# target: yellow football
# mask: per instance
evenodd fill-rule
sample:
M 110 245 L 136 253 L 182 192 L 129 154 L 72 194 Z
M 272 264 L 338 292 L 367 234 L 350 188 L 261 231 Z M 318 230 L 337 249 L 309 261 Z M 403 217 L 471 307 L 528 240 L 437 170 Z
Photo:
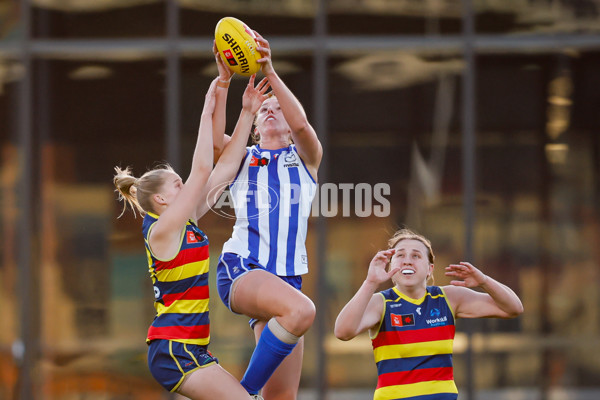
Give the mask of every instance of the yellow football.
M 215 30 L 215 40 L 218 52 L 225 64 L 234 72 L 238 74 L 249 76 L 259 71 L 261 66 L 256 60 L 262 58 L 261 54 L 256 50 L 257 45 L 253 31 L 243 22 L 233 17 L 223 17 L 217 24 Z

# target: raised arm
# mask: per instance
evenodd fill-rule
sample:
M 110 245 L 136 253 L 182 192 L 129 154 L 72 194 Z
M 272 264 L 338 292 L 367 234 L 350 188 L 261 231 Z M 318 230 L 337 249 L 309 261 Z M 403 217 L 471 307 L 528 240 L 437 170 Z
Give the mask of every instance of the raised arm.
M 193 157 L 191 171 L 184 185 L 176 174 L 172 174 L 173 183 L 180 189 L 171 201 L 157 194 L 157 202 L 166 206 L 150 233 L 148 239 L 152 250 L 157 257 L 167 259 L 175 255 L 179 248 L 181 235 L 187 221 L 195 216 L 198 195 L 206 184 L 212 169 L 212 118 L 215 106 L 215 91 L 217 78 L 211 84 L 206 95 L 199 126 L 198 135 Z
M 231 138 L 225 134 L 226 122 L 226 105 L 229 85 L 234 73 L 224 64 L 222 59 L 219 54 L 215 42 L 213 42 L 213 52 L 219 75 L 216 86 L 216 96 L 215 111 L 213 117 L 213 151 L 214 163 L 216 164 L 220 157 L 224 149 L 229 142 Z
M 262 64 L 261 69 L 264 75 L 268 78 L 274 93 L 277 98 L 284 116 L 292 131 L 292 138 L 299 154 L 313 176 L 316 180 L 316 173 L 320 164 L 323 152 L 321 144 L 316 133 L 308 120 L 305 112 L 302 106 L 298 100 L 278 75 L 273 67 L 271 57 L 271 49 L 268 41 L 255 31 L 257 45 L 257 49 L 263 57 L 257 61 Z
M 245 153 L 245 147 L 248 141 L 248 137 L 252 127 L 255 113 L 266 98 L 265 94 L 269 88 L 269 81 L 265 78 L 260 81 L 256 87 L 254 85 L 256 75 L 252 75 L 243 95 L 242 102 L 242 109 L 232 136 L 231 140 L 224 150 L 209 178 L 206 186 L 199 197 L 196 214 L 197 219 L 201 218 L 216 201 L 229 183 L 234 179 Z
M 380 321 L 384 305 L 383 297 L 375 292 L 381 284 L 390 279 L 400 268 L 395 268 L 388 272 L 384 271 L 395 250 L 389 249 L 377 253 L 370 263 L 367 277 L 357 292 L 350 301 L 346 304 L 337 317 L 334 330 L 335 336 L 339 339 L 346 341 L 355 337 L 359 334 L 378 325 Z
M 444 290 L 457 317 L 462 318 L 494 317 L 503 318 L 513 318 L 523 313 L 523 306 L 518 296 L 507 286 L 484 274 L 470 263 L 462 262 L 446 267 L 446 275 L 457 279 L 451 281 L 449 286 L 445 286 Z M 477 292 L 469 288 L 480 287 L 484 292 Z

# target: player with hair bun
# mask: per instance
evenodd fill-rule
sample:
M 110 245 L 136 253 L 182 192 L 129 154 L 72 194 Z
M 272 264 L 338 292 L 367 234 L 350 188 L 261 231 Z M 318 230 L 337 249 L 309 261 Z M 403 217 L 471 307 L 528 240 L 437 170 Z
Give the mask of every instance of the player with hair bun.
M 171 167 L 166 165 L 150 170 L 138 178 L 132 175 L 130 168 L 115 168 L 114 183 L 126 210 L 127 205 L 144 216 L 142 228 L 155 297 L 156 316 L 148 331 L 148 364 L 153 377 L 166 389 L 194 400 L 208 400 L 221 399 L 240 400 L 261 399 L 250 395 L 236 379 L 218 364 L 218 360 L 208 351 L 210 338 L 208 276 L 209 270 L 208 237 L 198 227 L 197 222 L 212 205 L 208 197 L 234 178 L 250 132 L 255 112 L 264 100 L 269 85 L 265 78 L 254 87 L 255 76 L 251 77 L 242 99 L 242 110 L 230 141 L 220 155 L 218 162 L 213 170 L 213 130 L 221 137 L 224 131 L 224 106 L 223 81 L 221 76 L 212 82 L 205 98 L 191 170 L 185 183 Z
M 459 394 L 454 381 L 452 362 L 453 342 L 455 331 L 455 318 L 480 318 L 484 317 L 513 318 L 523 313 L 523 306 L 519 298 L 511 289 L 488 276 L 469 263 L 463 262 L 446 267 L 445 275 L 454 278 L 448 286 L 426 286 L 432 276 L 434 267 L 434 256 L 430 241 L 423 236 L 402 228 L 389 241 L 389 248 L 377 253 L 370 263 L 366 279 L 355 295 L 340 312 L 335 323 L 335 337 L 347 341 L 368 330 L 371 339 L 378 373 L 378 381 L 373 400 L 414 399 L 456 400 Z M 376 293 L 378 286 L 391 279 L 394 284 L 392 288 Z M 470 288 L 480 288 L 481 293 Z

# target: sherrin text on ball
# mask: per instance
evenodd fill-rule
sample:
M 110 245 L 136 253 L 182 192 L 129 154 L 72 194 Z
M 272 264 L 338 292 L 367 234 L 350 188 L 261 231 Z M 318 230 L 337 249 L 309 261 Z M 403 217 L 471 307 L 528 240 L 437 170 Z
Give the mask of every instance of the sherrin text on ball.
M 232 71 L 240 75 L 249 76 L 258 72 L 261 66 L 257 61 L 263 56 L 256 50 L 257 45 L 253 31 L 243 22 L 233 17 L 223 17 L 217 24 L 215 30 L 215 40 L 218 51 L 224 62 Z

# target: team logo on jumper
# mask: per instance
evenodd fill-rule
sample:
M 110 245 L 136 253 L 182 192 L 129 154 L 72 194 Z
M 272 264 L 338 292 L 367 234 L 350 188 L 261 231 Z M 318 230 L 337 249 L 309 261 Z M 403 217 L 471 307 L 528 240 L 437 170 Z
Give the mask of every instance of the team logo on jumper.
M 229 65 L 234 66 L 238 65 L 233 54 L 230 49 L 226 49 L 228 50 L 223 51 L 223 53 L 229 64 Z
M 160 290 L 157 286 L 153 286 L 154 293 L 155 299 L 159 299 L 160 297 Z
M 269 163 L 269 159 L 265 157 L 263 157 L 259 158 L 253 155 L 250 162 L 249 166 L 254 167 L 258 166 L 262 167 L 263 166 L 267 166 Z
M 392 326 L 400 327 L 409 326 L 414 326 L 415 324 L 414 318 L 414 314 L 405 314 L 401 315 L 395 314 L 391 313 L 393 314 L 390 314 L 391 318 L 391 322 Z
M 187 234 L 187 243 L 189 244 L 193 243 L 197 243 L 199 242 L 198 239 L 193 231 L 188 231 Z

